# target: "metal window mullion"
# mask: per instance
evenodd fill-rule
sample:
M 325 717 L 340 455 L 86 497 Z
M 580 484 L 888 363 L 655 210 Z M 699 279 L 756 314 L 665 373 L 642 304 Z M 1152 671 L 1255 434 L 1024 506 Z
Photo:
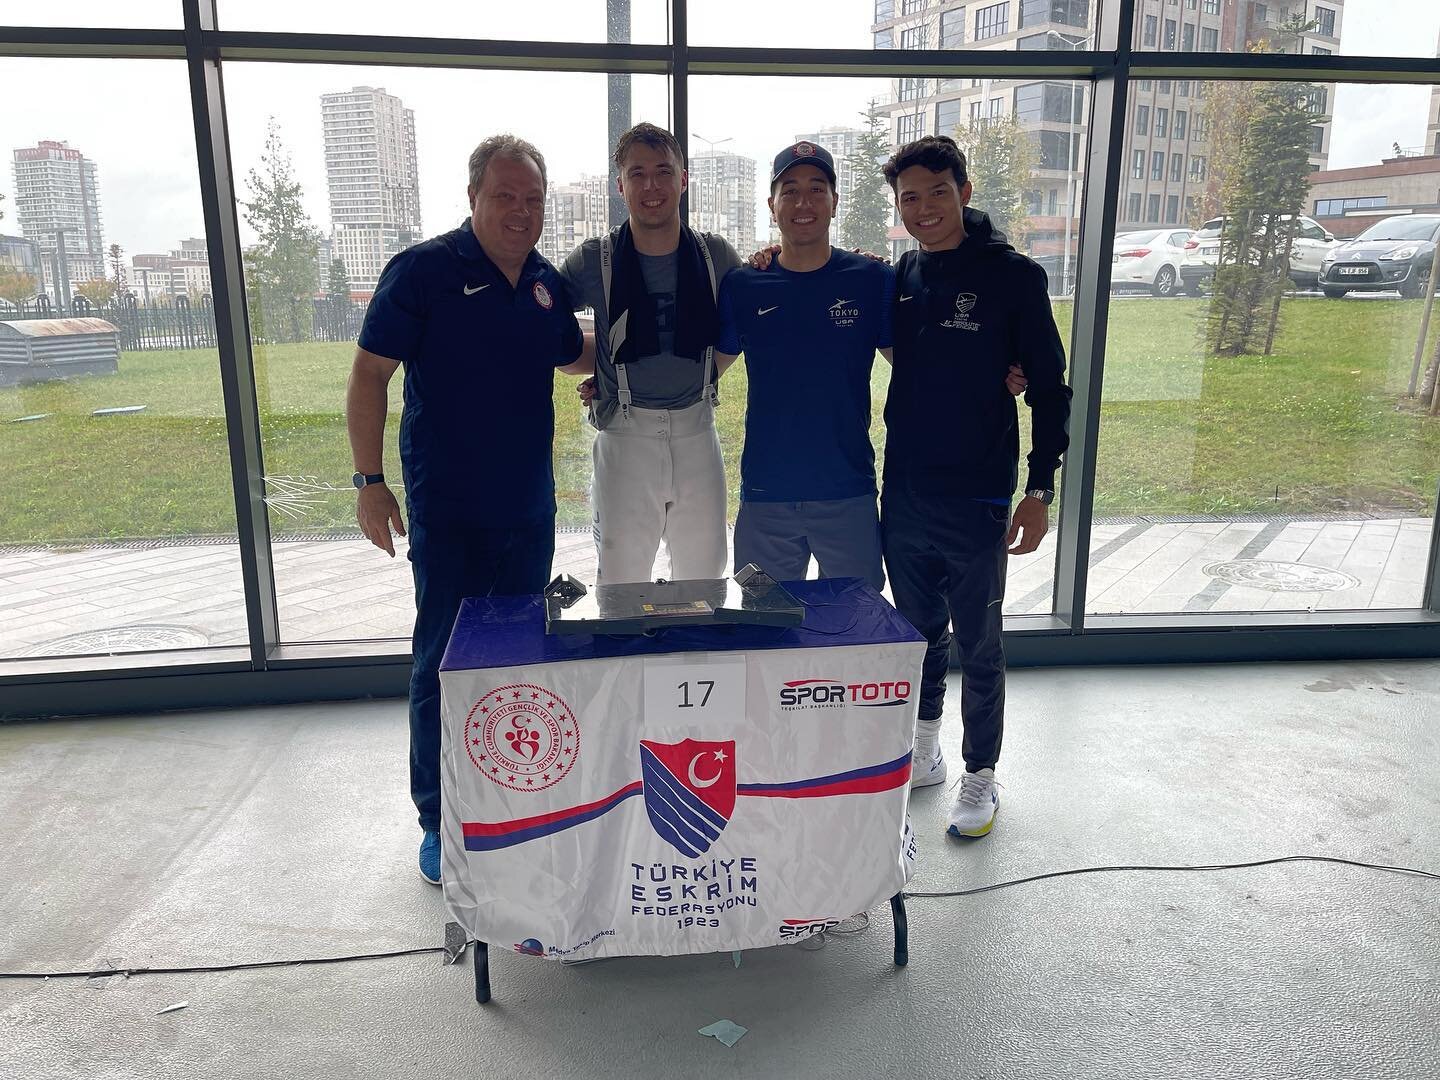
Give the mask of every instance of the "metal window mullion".
M 1431 539 L 1425 585 L 1422 594 L 1421 605 L 1425 610 L 1440 615 L 1440 492 L 1437 492 L 1435 513 L 1431 523 Z
M 1123 151 L 1135 0 L 1108 0 L 1102 5 L 1097 33 L 1100 49 L 1114 50 L 1115 66 L 1092 83 L 1085 187 L 1080 218 L 1079 268 L 1073 306 L 1071 365 L 1072 406 L 1069 448 L 1062 471 L 1055 580 L 1055 615 L 1078 635 L 1084 628 L 1104 367 L 1107 339 L 1113 241 L 1123 166 Z
M 671 0 L 671 44 L 673 51 L 671 77 L 671 127 L 688 164 L 689 158 L 688 138 L 689 126 L 688 83 L 689 75 L 688 0 Z M 681 191 L 680 210 L 682 221 L 689 221 L 688 191 Z
M 278 617 L 268 517 L 265 506 L 260 424 L 244 290 L 243 267 L 220 60 L 206 55 L 201 31 L 215 26 L 215 0 L 184 0 L 186 53 L 215 316 L 220 369 L 251 661 L 253 668 L 264 668 L 269 651 L 279 644 Z

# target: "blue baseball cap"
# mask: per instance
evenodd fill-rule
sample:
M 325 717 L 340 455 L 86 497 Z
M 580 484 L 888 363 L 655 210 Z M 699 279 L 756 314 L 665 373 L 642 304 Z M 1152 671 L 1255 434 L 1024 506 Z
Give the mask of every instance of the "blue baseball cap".
M 774 160 L 770 183 L 772 187 L 788 169 L 798 165 L 813 165 L 825 173 L 833 186 L 837 185 L 836 172 L 832 156 L 825 148 L 814 143 L 802 140 L 791 145 L 777 155 Z

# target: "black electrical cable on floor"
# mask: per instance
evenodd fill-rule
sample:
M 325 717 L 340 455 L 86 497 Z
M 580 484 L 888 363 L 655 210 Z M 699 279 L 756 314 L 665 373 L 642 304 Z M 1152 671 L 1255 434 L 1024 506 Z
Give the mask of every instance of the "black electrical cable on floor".
M 970 896 L 1049 879 L 1109 872 L 1210 872 L 1251 868 L 1298 862 L 1325 863 L 1439 880 L 1440 873 L 1415 868 L 1374 863 L 1331 856 L 1309 855 L 1290 855 L 1246 862 L 1205 865 L 1107 865 L 1048 872 L 961 890 L 904 892 L 906 899 L 953 898 Z M 329 964 L 448 952 L 444 946 L 436 946 L 341 956 L 180 967 L 146 967 L 76 971 L 40 972 L 0 972 L 0 979 L 44 980 L 49 979 L 126 977 L 144 974 L 194 974 Z M 855 933 L 869 926 L 868 916 L 862 925 L 844 932 Z
M 1208 865 L 1118 865 L 1087 867 L 1044 873 L 967 889 L 947 891 L 904 892 L 906 898 L 946 898 L 970 896 L 1043 880 L 1098 873 L 1138 871 L 1205 872 L 1241 869 L 1296 862 L 1312 862 L 1327 863 L 1440 880 L 1440 874 L 1416 868 L 1380 864 L 1329 856 L 1303 855 L 1290 855 L 1246 862 Z

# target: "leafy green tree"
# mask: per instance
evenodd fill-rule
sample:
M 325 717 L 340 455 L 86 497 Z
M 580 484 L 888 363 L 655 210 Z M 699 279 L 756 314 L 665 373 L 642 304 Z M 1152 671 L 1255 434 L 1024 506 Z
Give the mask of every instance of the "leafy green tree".
M 34 275 L 5 268 L 0 268 L 0 299 L 16 305 L 35 296 L 39 286 L 39 282 Z
M 1002 117 L 979 118 L 957 128 L 954 137 L 967 159 L 969 176 L 974 192 L 971 205 L 987 213 L 997 229 L 1006 233 L 1008 239 L 1017 249 L 1022 247 L 1029 230 L 1026 193 L 1033 183 L 1031 179 L 1037 158 L 1034 140 L 1013 115 Z
M 107 303 L 114 297 L 117 287 L 115 282 L 105 278 L 96 278 L 76 284 L 73 289 L 75 294 L 83 297 L 91 303 L 98 306 Z
M 257 242 L 246 252 L 245 261 L 252 327 L 269 341 L 294 342 L 311 339 L 313 302 L 318 286 L 317 252 L 320 236 L 303 208 L 302 187 L 294 175 L 290 153 L 282 141 L 278 122 L 271 116 L 259 169 L 251 168 L 246 180 L 249 198 L 241 202 L 245 220 L 257 235 Z
M 883 164 L 889 153 L 888 125 L 877 101 L 872 99 L 866 111 L 861 114 L 864 121 L 863 133 L 857 137 L 854 151 L 845 160 L 852 178 L 852 187 L 841 225 L 841 242 L 844 247 L 880 254 L 888 254 L 887 232 L 891 221 L 892 198 L 888 183 L 883 176 Z

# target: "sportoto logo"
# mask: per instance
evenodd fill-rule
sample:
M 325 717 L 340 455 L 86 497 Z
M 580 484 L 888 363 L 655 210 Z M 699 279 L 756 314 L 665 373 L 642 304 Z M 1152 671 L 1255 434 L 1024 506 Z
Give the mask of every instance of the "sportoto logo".
M 707 742 L 688 739 L 678 743 L 665 744 L 642 740 L 640 754 L 644 802 L 651 824 L 659 835 L 686 856 L 697 857 L 706 853 L 725 827 L 733 813 L 737 795 L 735 741 Z
M 515 791 L 537 791 L 553 786 L 565 777 L 579 755 L 579 731 L 573 712 L 558 694 L 534 684 L 512 684 L 492 690 L 476 703 L 467 718 L 464 731 L 466 750 L 475 766 L 493 782 Z
M 847 683 L 831 678 L 810 678 L 784 682 L 779 693 L 779 705 L 782 710 L 791 710 L 817 708 L 838 708 L 850 706 L 866 708 L 903 706 L 908 703 L 912 688 L 910 682 L 906 680 Z

